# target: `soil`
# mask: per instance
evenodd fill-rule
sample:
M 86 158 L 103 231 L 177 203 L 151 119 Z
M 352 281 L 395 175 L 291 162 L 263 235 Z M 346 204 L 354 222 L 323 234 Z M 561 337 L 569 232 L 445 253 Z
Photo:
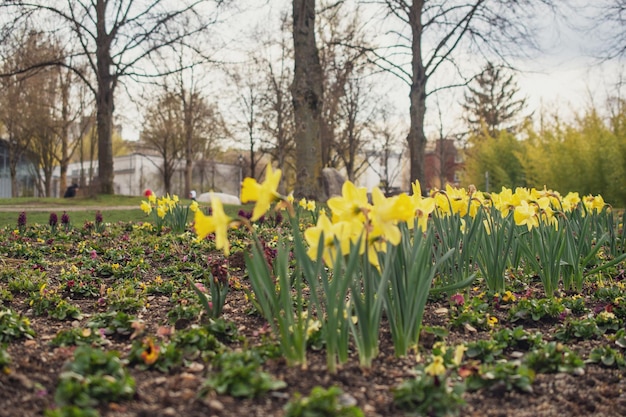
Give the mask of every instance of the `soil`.
M 128 368 L 136 381 L 136 394 L 132 400 L 108 404 L 98 408 L 102 416 L 156 417 L 175 416 L 197 417 L 282 416 L 285 405 L 296 391 L 307 396 L 314 386 L 337 386 L 362 409 L 367 417 L 405 415 L 394 406 L 391 388 L 411 377 L 418 357 L 395 358 L 389 332 L 383 327 L 379 354 L 371 369 L 360 369 L 356 355 L 334 375 L 326 372 L 324 351 L 309 350 L 307 369 L 287 366 L 283 360 L 268 360 L 263 369 L 287 384 L 285 389 L 265 394 L 255 399 L 240 399 L 212 393 L 200 397 L 199 389 L 210 370 L 207 364 L 197 362 L 165 373 Z M 587 363 L 583 375 L 573 375 L 564 373 L 537 374 L 531 394 L 497 388 L 464 393 L 465 404 L 459 413 L 464 416 L 496 417 L 567 416 L 626 416 L 626 379 L 622 370 Z M 25 296 L 17 295 L 7 306 L 28 316 L 36 333 L 36 338 L 15 340 L 7 345 L 12 360 L 9 373 L 0 373 L 0 417 L 42 416 L 46 409 L 54 408 L 54 394 L 59 374 L 64 363 L 72 357 L 73 348 L 55 348 L 48 343 L 62 329 L 81 326 L 88 317 L 100 311 L 93 299 L 69 299 L 79 306 L 85 317 L 80 321 L 64 321 L 33 315 Z M 248 314 L 244 291 L 229 291 L 224 311 L 224 318 L 235 323 L 240 333 L 251 345 L 261 342 L 258 330 L 264 327 L 264 320 L 257 315 Z M 136 314 L 146 323 L 146 332 L 153 334 L 168 322 L 167 313 L 174 305 L 168 297 L 156 295 L 149 298 L 150 307 Z M 445 309 L 450 308 L 447 300 L 428 303 L 423 325 L 445 326 L 449 324 Z M 445 342 L 450 346 L 463 341 L 490 338 L 489 332 L 465 328 L 451 328 Z M 603 344 L 602 340 L 566 343 L 584 359 L 592 349 Z M 539 323 L 525 325 L 543 333 L 545 340 L 550 340 L 558 323 Z M 107 349 L 115 349 L 123 353 L 129 350 L 129 339 L 113 339 Z M 498 311 L 499 326 L 507 326 L 506 310 Z M 432 341 L 425 335 L 421 340 L 421 348 L 427 353 Z M 0 255 L 0 268 L 10 260 Z M 243 272 L 239 272 L 242 285 L 247 285 Z M 230 348 L 242 347 L 240 342 L 231 342 Z M 154 273 L 147 271 L 146 280 L 154 279 Z

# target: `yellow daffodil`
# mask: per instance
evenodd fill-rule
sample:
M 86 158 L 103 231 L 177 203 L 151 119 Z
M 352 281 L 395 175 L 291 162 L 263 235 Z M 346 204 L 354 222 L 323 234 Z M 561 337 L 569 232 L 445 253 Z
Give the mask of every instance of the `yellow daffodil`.
M 516 207 L 514 213 L 514 220 L 517 226 L 526 225 L 529 231 L 534 227 L 536 227 L 539 225 L 537 215 L 537 209 L 536 205 L 532 204 L 528 204 L 527 200 L 522 200 L 519 206 Z
M 351 244 L 355 239 L 355 227 L 359 224 L 348 222 L 344 222 L 332 223 L 325 214 L 320 214 L 316 226 L 308 228 L 304 233 L 305 239 L 309 245 L 309 249 L 307 253 L 311 259 L 316 259 L 319 248 L 319 243 L 323 244 L 323 260 L 327 266 L 332 267 L 339 251 L 344 255 L 348 254 L 351 248 Z M 324 242 L 319 242 L 322 232 L 324 236 Z M 340 244 L 339 248 L 336 247 L 336 241 Z
M 595 211 L 600 212 L 604 207 L 606 205 L 604 201 L 602 196 L 599 195 L 597 196 L 588 195 L 583 198 L 583 201 L 587 210 L 591 212 Z
M 260 185 L 254 178 L 245 178 L 242 184 L 241 197 L 242 203 L 251 202 L 256 202 L 251 219 L 253 221 L 257 220 L 269 210 L 271 203 L 281 198 L 277 191 L 281 176 L 281 169 L 273 170 L 271 164 L 267 164 L 265 179 Z
M 194 213 L 199 210 L 199 206 L 198 202 L 194 200 L 189 206 L 189 210 Z
M 469 201 L 469 197 L 466 190 L 461 188 L 455 188 L 448 184 L 446 187 L 446 193 L 450 201 L 452 212 L 457 213 L 462 217 L 466 215 L 468 211 Z
M 157 207 L 157 214 L 159 218 L 164 218 L 167 213 L 168 209 L 166 205 L 162 204 L 159 204 Z
M 410 205 L 403 207 L 402 201 L 395 197 L 386 198 L 379 188 L 372 188 L 372 198 L 373 204 L 370 213 L 370 219 L 372 227 L 370 238 L 379 237 L 395 246 L 399 244 L 401 239 L 401 233 L 397 225 L 398 219 L 409 217 L 406 214 L 407 210 L 410 214 Z
M 150 214 L 152 211 L 152 207 L 150 203 L 146 201 L 142 201 L 140 207 L 143 212 L 147 214 Z
M 422 231 L 426 231 L 429 217 L 435 208 L 435 201 L 432 197 L 420 198 L 415 198 L 415 194 L 412 199 L 414 212 L 417 219 L 418 226 Z M 408 224 L 409 228 L 413 228 L 414 221 L 409 221 Z
M 579 193 L 575 192 L 571 192 L 561 199 L 561 204 L 565 212 L 569 212 L 573 211 L 577 207 L 581 200 L 579 196 Z
M 225 214 L 221 200 L 212 196 L 211 200 L 212 214 L 211 216 L 204 215 L 201 210 L 196 210 L 194 217 L 195 224 L 194 226 L 198 239 L 204 239 L 209 233 L 215 233 L 215 240 L 216 248 L 223 250 L 225 255 L 229 255 L 229 242 L 227 233 L 229 227 L 233 226 L 233 219 Z
M 363 187 L 356 187 L 351 181 L 346 181 L 342 187 L 342 196 L 332 197 L 326 202 L 332 213 L 332 222 L 346 221 L 350 221 L 356 218 L 362 222 L 366 221 L 364 212 L 369 210 L 371 206 L 370 205 L 367 198 L 367 190 Z

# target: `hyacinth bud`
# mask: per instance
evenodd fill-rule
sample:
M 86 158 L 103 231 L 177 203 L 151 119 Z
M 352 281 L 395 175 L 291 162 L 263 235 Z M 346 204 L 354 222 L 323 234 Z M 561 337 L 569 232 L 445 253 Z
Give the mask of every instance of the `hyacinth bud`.
M 61 218 L 61 223 L 64 225 L 68 225 L 70 223 L 70 219 L 68 214 L 64 210 L 64 212 Z
M 19 214 L 17 222 L 18 227 L 25 227 L 26 225 L 27 220 L 26 213 L 23 211 Z
M 56 213 L 52 212 L 51 211 L 49 218 L 49 225 L 53 227 L 57 226 L 58 222 L 58 217 Z
M 95 215 L 95 222 L 98 224 L 103 222 L 103 218 L 102 213 L 98 210 Z

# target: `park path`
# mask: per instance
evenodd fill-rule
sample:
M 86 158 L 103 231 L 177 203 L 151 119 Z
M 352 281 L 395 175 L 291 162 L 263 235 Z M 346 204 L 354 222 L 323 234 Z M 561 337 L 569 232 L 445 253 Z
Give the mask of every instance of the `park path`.
M 100 207 L 91 205 L 79 206 L 81 205 L 63 206 L 41 205 L 25 205 L 19 206 L 15 205 L 7 205 L 3 206 L 0 206 L 0 212 L 18 212 L 23 211 L 30 212 L 53 211 L 59 212 L 62 211 L 69 211 L 67 212 L 75 211 L 102 210 L 100 211 L 123 210 L 138 209 L 139 205 L 125 206 L 108 206 Z

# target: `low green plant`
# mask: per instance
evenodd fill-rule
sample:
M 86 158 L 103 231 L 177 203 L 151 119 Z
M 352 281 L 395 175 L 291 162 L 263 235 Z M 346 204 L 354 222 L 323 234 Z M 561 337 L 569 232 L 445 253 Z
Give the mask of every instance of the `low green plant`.
M 186 321 L 192 322 L 197 320 L 200 316 L 202 312 L 202 308 L 196 304 L 186 304 L 175 303 L 168 312 L 167 315 L 168 321 L 171 323 L 175 323 L 181 320 Z
M 509 349 L 528 351 L 533 348 L 541 346 L 543 343 L 543 337 L 540 332 L 532 333 L 525 330 L 521 325 L 512 329 L 504 328 L 492 334 L 492 339 Z
M 248 349 L 243 351 L 226 352 L 219 355 L 213 361 L 215 369 L 205 381 L 201 392 L 204 394 L 212 390 L 220 394 L 224 394 L 236 397 L 252 398 L 271 390 L 277 390 L 287 387 L 283 381 L 275 380 L 272 376 L 261 369 L 262 362 L 260 357 L 256 351 L 252 349 Z
M 566 346 L 559 342 L 549 342 L 540 347 L 529 352 L 523 359 L 523 363 L 530 368 L 539 373 L 553 373 L 560 372 L 578 374 L 583 374 L 584 363 L 578 355 Z
M 604 333 L 599 327 L 593 318 L 584 318 L 586 319 L 575 320 L 577 319 L 568 320 L 554 332 L 555 339 L 565 342 L 575 339 L 584 340 L 596 339 Z
M 481 365 L 476 371 L 471 373 L 465 380 L 467 388 L 470 391 L 497 386 L 502 388 L 507 391 L 516 390 L 529 393 L 533 392 L 532 386 L 535 376 L 535 372 L 525 365 L 514 361 L 500 360 L 493 363 L 485 364 Z
M 304 397 L 297 392 L 292 399 L 285 405 L 285 417 L 363 417 L 364 413 L 355 405 L 348 405 L 342 404 L 341 398 L 342 392 L 336 385 L 326 389 L 317 385 L 311 391 L 309 397 Z
M 619 351 L 608 346 L 601 346 L 603 347 L 594 348 L 590 353 L 587 363 L 598 363 L 606 367 L 611 368 L 617 368 L 621 369 L 626 367 L 626 361 L 622 352 Z
M 432 375 L 428 373 L 424 367 L 421 365 L 416 368 L 416 373 L 415 377 L 404 381 L 398 386 L 393 389 L 394 404 L 401 410 L 420 415 L 435 416 L 444 416 L 457 415 L 465 402 L 462 396 L 465 390 L 465 386 L 463 382 L 458 381 L 454 374 L 448 375 L 445 373 Z
M 5 373 L 9 373 L 9 366 L 11 363 L 11 357 L 7 351 L 6 349 L 6 345 L 0 345 L 0 372 Z
M 4 288 L 0 288 L 0 304 L 4 304 L 6 302 L 11 302 L 13 299 L 14 298 L 12 293 L 8 290 Z
M 59 408 L 45 410 L 44 415 L 46 417 L 100 417 L 100 414 L 98 410 L 93 408 L 85 408 L 73 405 L 66 405 Z
M 470 299 L 470 300 L 459 305 L 452 305 L 449 311 L 450 318 L 452 326 L 455 327 L 471 326 L 477 329 L 486 330 L 490 329 L 489 317 L 492 316 L 488 313 L 491 311 L 491 307 L 484 297 L 485 296 L 477 296 Z
M 586 305 L 585 299 L 579 295 L 575 295 L 575 296 L 563 299 L 562 302 L 563 306 L 571 311 L 571 313 L 577 315 L 581 315 L 587 313 L 589 310 Z
M 145 297 L 136 290 L 135 285 L 132 281 L 126 281 L 115 286 L 115 288 L 108 292 L 107 291 L 106 302 L 110 309 L 115 311 L 136 312 L 143 308 L 146 302 Z
M 172 369 L 181 365 L 183 357 L 182 352 L 174 342 L 157 342 L 151 337 L 146 337 L 141 340 L 134 340 L 127 358 L 128 362 L 134 365 L 139 369 L 143 370 L 152 369 L 167 373 Z
M 626 329 L 623 328 L 619 330 L 613 335 L 609 335 L 609 340 L 613 341 L 616 345 L 623 349 L 626 349 Z
M 465 353 L 469 359 L 478 359 L 486 363 L 490 363 L 494 362 L 502 357 L 503 351 L 506 346 L 492 338 L 485 340 L 477 340 L 466 343 L 466 347 L 467 349 Z
M 44 272 L 36 270 L 21 269 L 15 270 L 8 274 L 7 279 L 8 284 L 7 287 L 11 292 L 16 293 L 29 294 L 33 292 L 38 291 L 41 286 L 47 283 L 47 274 Z
M 533 320 L 531 321 L 553 320 L 559 317 L 564 312 L 565 308 L 560 300 L 553 298 L 534 299 L 522 298 L 509 311 L 509 317 L 512 322 L 515 322 L 520 320 L 524 321 Z
M 105 341 L 99 331 L 95 331 L 89 328 L 72 328 L 59 331 L 50 342 L 51 346 L 68 346 L 91 345 L 91 346 L 103 344 Z
M 54 396 L 55 403 L 60 406 L 73 405 L 84 408 L 97 406 L 97 405 L 113 401 L 117 402 L 132 398 L 135 392 L 135 382 L 123 365 L 116 351 L 106 351 L 86 346 L 79 346 L 74 352 L 73 360 L 66 363 L 63 367 Z
M 221 317 L 217 319 L 211 319 L 206 323 L 202 325 L 213 335 L 217 337 L 220 342 L 224 343 L 229 343 L 233 342 L 242 341 L 243 337 L 239 335 L 239 333 L 236 324 L 232 322 Z
M 200 357 L 206 360 L 211 359 L 218 354 L 225 350 L 225 346 L 220 342 L 216 336 L 209 331 L 206 327 L 192 326 L 191 328 L 182 330 L 175 332 L 172 338 L 172 342 L 181 350 L 185 359 L 193 359 Z
M 32 339 L 35 335 L 34 331 L 31 327 L 29 319 L 17 313 L 11 309 L 2 309 L 0 312 L 0 343 L 7 342 L 17 339 L 24 338 Z
M 616 317 L 614 313 L 604 310 L 595 315 L 595 322 L 597 326 L 603 333 L 610 332 L 616 332 L 622 327 L 622 323 L 620 319 Z
M 99 313 L 95 315 L 87 321 L 86 326 L 88 328 L 97 330 L 102 329 L 105 336 L 116 335 L 125 336 L 129 336 L 134 332 L 133 323 L 137 321 L 137 318 L 122 311 L 115 311 L 113 312 Z

